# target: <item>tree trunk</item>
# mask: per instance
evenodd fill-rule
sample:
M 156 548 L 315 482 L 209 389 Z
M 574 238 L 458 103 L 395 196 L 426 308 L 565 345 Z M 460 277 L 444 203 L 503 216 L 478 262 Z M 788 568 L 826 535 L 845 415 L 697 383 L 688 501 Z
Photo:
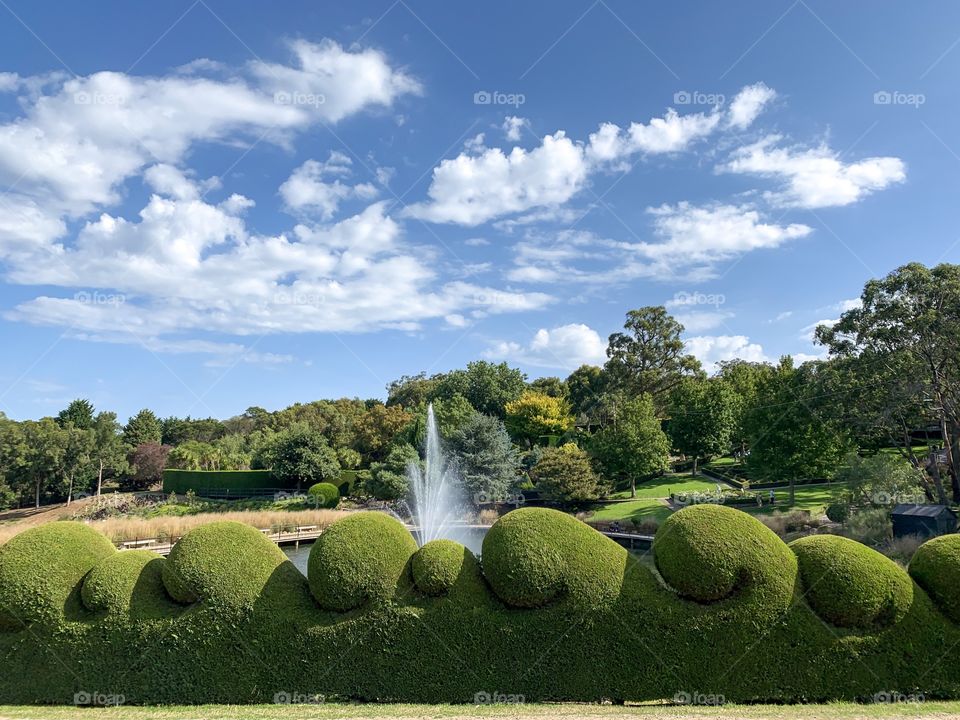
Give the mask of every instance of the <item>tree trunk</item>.
M 69 506 L 72 500 L 73 486 L 73 478 L 72 473 L 69 477 L 68 488 L 67 502 L 65 503 Z
M 937 452 L 933 447 L 929 447 L 929 470 L 932 477 L 937 495 L 937 503 L 947 505 L 947 500 L 937 461 Z
M 958 436 L 958 425 L 955 420 L 951 420 L 950 427 L 951 434 L 945 440 L 945 444 L 949 444 L 950 448 L 951 474 L 952 491 L 955 503 L 960 503 L 960 436 Z
M 696 477 L 698 473 L 698 458 L 695 454 L 693 457 L 692 474 L 692 476 Z
M 99 467 L 97 485 L 96 495 L 101 496 L 102 480 L 104 465 L 102 458 L 99 463 Z
M 40 508 L 40 494 L 41 484 L 42 480 L 38 479 L 35 484 L 35 508 Z
M 632 499 L 636 497 L 636 485 L 635 478 L 631 477 L 630 481 L 631 485 L 631 497 Z

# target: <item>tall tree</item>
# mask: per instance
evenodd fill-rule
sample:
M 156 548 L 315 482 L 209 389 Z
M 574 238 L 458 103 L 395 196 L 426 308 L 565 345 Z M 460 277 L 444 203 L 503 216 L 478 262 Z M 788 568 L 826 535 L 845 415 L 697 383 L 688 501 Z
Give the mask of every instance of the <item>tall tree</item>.
M 335 450 L 329 446 L 325 438 L 305 423 L 298 423 L 271 437 L 259 452 L 259 466 L 271 469 L 275 476 L 292 484 L 304 487 L 323 481 L 335 481 L 339 478 L 340 467 Z
M 448 438 L 448 445 L 456 459 L 464 487 L 468 495 L 476 500 L 481 495 L 494 502 L 505 500 L 517 481 L 519 470 L 519 456 L 511 441 L 503 422 L 491 416 L 476 413 Z
M 506 404 L 520 397 L 526 388 L 526 376 L 519 370 L 511 367 L 505 363 L 496 364 L 484 361 L 469 362 L 465 370 L 455 370 L 439 378 L 433 396 L 447 399 L 456 394 L 462 395 L 479 412 L 503 419 Z
M 716 376 L 718 380 L 728 385 L 732 391 L 734 418 L 730 441 L 736 447 L 740 457 L 746 457 L 748 438 L 745 426 L 745 421 L 748 410 L 756 404 L 758 384 L 773 371 L 773 366 L 768 363 L 751 362 L 739 359 L 720 361 Z
M 531 478 L 543 498 L 549 501 L 560 503 L 569 503 L 595 499 L 600 496 L 601 488 L 600 480 L 592 468 L 589 455 L 573 443 L 569 443 L 556 448 L 546 448 L 539 461 L 530 471 Z
M 960 265 L 942 264 L 930 269 L 917 262 L 900 267 L 882 279 L 867 282 L 861 295 L 861 306 L 845 311 L 836 325 L 817 327 L 817 339 L 828 347 L 833 356 L 856 357 L 864 363 L 884 363 L 889 372 L 896 373 L 895 362 L 921 373 L 913 379 L 923 378 L 923 391 L 936 415 L 944 443 L 954 500 L 960 503 Z
M 686 378 L 670 392 L 670 418 L 668 426 L 669 435 L 674 448 L 693 459 L 692 475 L 698 475 L 698 460 L 729 451 L 731 434 L 734 428 L 736 419 L 736 397 L 729 384 L 716 379 Z
M 505 405 L 505 425 L 513 438 L 529 447 L 534 444 L 543 436 L 560 436 L 572 428 L 574 423 L 567 400 L 534 391 L 526 391 L 519 398 Z
M 605 367 L 616 387 L 632 396 L 650 395 L 658 409 L 662 406 L 666 394 L 684 378 L 702 372 L 699 361 L 693 356 L 684 352 L 685 345 L 681 337 L 684 327 L 661 306 L 650 306 L 627 312 L 624 331 L 610 335 L 607 351 L 608 360 Z
M 126 445 L 131 448 L 136 448 L 141 445 L 149 443 L 160 444 L 162 437 L 162 424 L 155 414 L 148 409 L 143 409 L 130 418 L 123 431 L 123 439 Z
M 123 472 L 127 469 L 126 452 L 120 432 L 120 425 L 115 412 L 101 411 L 94 419 L 92 428 L 93 436 L 92 456 L 94 461 L 97 480 L 96 485 L 96 495 L 101 495 L 104 476 L 105 472 L 112 474 Z
M 88 430 L 93 426 L 94 420 L 94 406 L 89 400 L 83 399 L 75 399 L 67 407 L 58 414 L 57 420 L 61 427 L 65 426 L 68 422 L 72 423 L 74 427 L 84 430 Z
M 614 481 L 617 486 L 628 484 L 631 491 L 631 497 L 635 497 L 637 482 L 663 473 L 668 469 L 670 444 L 657 416 L 651 399 L 647 395 L 623 402 L 616 420 L 605 426 L 592 437 L 590 447 L 608 480 Z
M 608 386 L 608 375 L 599 367 L 588 365 L 582 365 L 569 376 L 566 381 L 568 399 L 571 405 L 571 409 L 578 424 L 589 425 L 599 422 L 599 411 L 603 404 L 602 400 Z
M 121 487 L 126 490 L 139 490 L 148 489 L 162 483 L 163 471 L 166 466 L 167 458 L 171 448 L 156 442 L 148 442 L 140 445 L 131 450 L 128 456 L 130 472 L 121 479 Z

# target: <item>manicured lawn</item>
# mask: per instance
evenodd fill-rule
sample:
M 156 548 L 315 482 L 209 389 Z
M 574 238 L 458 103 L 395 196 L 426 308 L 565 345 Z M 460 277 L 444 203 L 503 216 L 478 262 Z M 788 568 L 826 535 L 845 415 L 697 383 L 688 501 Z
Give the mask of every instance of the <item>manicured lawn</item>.
M 680 474 L 679 473 L 665 476 L 636 487 L 636 498 L 668 498 L 671 493 L 712 492 L 716 490 L 717 482 L 704 479 L 700 477 L 695 478 L 688 473 Z M 625 499 L 630 497 L 630 490 L 616 492 L 609 497 L 615 499 Z
M 779 510 L 807 510 L 813 512 L 822 512 L 834 499 L 839 497 L 847 488 L 846 484 L 834 482 L 829 484 L 807 485 L 796 485 L 795 490 L 795 498 L 794 505 L 789 507 L 782 504 L 789 500 L 789 488 L 776 488 L 774 491 L 778 504 L 774 507 Z M 746 507 L 742 508 L 752 513 L 766 513 L 773 512 L 774 508 L 764 506 L 763 508 Z M 758 490 L 766 500 L 769 490 Z
M 717 483 L 693 477 L 689 474 L 672 474 L 638 486 L 636 490 L 636 498 L 628 502 L 616 502 L 597 507 L 589 520 L 606 521 L 655 520 L 662 523 L 672 512 L 664 500 L 672 493 L 706 493 L 715 492 Z M 627 490 L 610 495 L 615 499 L 628 499 L 631 493 Z
M 644 498 L 629 502 L 615 503 L 610 503 L 604 506 L 598 506 L 590 517 L 590 521 L 612 521 L 616 520 L 627 521 L 635 520 L 639 522 L 646 520 L 655 520 L 659 523 L 664 521 L 673 511 L 666 505 L 664 500 L 653 498 Z
M 633 718 L 640 720 L 684 720 L 695 718 L 715 718 L 719 720 L 865 720 L 877 718 L 955 718 L 960 716 L 960 702 L 908 702 L 891 704 L 767 705 L 704 707 L 664 705 L 619 706 L 578 704 L 494 705 L 403 705 L 353 704 L 213 706 L 116 707 L 112 708 L 38 707 L 0 706 L 0 719 L 37 720 L 183 720 L 201 718 L 208 720 L 296 720 L 345 718 L 422 720 L 428 718 L 507 718 L 518 720 Z

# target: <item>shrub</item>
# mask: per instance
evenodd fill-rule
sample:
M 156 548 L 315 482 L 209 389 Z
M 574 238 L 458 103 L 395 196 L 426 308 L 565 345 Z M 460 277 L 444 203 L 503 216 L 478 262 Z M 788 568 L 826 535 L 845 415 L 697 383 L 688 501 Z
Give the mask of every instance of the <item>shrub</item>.
M 357 608 L 368 601 L 384 601 L 410 588 L 408 564 L 417 547 L 412 535 L 400 522 L 386 514 L 377 512 L 362 512 L 351 515 L 334 524 L 321 535 L 311 550 L 308 562 L 310 590 L 320 606 L 329 610 L 345 611 Z
M 925 591 L 931 595 L 945 614 L 956 623 L 960 623 L 960 535 L 952 534 L 932 539 L 921 545 L 914 555 L 909 565 L 909 574 Z
M 738 510 L 717 505 L 699 505 L 685 508 L 671 515 L 660 527 L 655 537 L 653 547 L 656 567 L 665 580 L 682 596 L 701 602 L 711 602 L 730 597 L 736 591 L 766 584 L 773 588 L 779 602 L 788 603 L 793 593 L 796 574 L 796 558 L 774 533 L 748 514 Z
M 926 539 L 916 535 L 908 535 L 893 538 L 879 548 L 879 551 L 902 566 L 907 567 L 916 552 Z
M 546 448 L 540 460 L 530 473 L 535 484 L 542 497 L 550 501 L 564 503 L 595 499 L 600 495 L 600 482 L 590 463 L 589 456 L 572 442 L 557 448 Z
M 850 509 L 848 504 L 843 502 L 834 502 L 827 506 L 825 513 L 828 519 L 833 522 L 840 523 L 846 522 L 850 515 Z
M 418 590 L 429 596 L 439 596 L 449 592 L 463 575 L 476 575 L 478 565 L 476 559 L 470 551 L 460 544 L 450 540 L 439 539 L 428 542 L 413 555 L 411 566 L 413 580 Z
M 90 569 L 102 560 L 116 553 L 116 549 L 104 536 L 79 522 L 61 521 L 46 524 L 13 537 L 0 548 L 0 625 L 9 628 L 37 622 L 59 624 L 65 616 L 75 619 L 85 614 L 80 599 L 80 582 Z
M 338 488 L 334 485 L 330 483 L 316 483 L 309 488 L 308 494 L 320 508 L 335 509 L 339 503 L 340 495 Z
M 109 555 L 92 568 L 84 579 L 81 592 L 83 603 L 89 610 L 148 618 L 157 618 L 170 614 L 174 607 L 167 597 L 162 577 L 162 569 L 167 561 L 152 551 L 144 550 L 129 550 Z
M 488 532 L 483 541 L 482 560 L 485 576 L 496 594 L 507 604 L 516 607 L 541 607 L 565 593 L 576 606 L 586 608 L 609 601 L 619 593 L 628 553 L 617 544 L 565 513 L 545 508 L 523 508 L 506 514 Z
M 905 571 L 890 560 L 874 550 L 847 538 L 830 535 L 805 537 L 794 542 L 789 546 L 797 554 L 806 599 L 821 617 L 840 627 L 868 627 L 874 624 L 889 625 L 900 619 L 909 609 L 913 601 L 913 586 Z
M 882 544 L 892 537 L 892 525 L 889 510 L 881 508 L 862 509 L 852 514 L 844 529 L 844 534 L 848 537 L 864 544 L 874 546 Z

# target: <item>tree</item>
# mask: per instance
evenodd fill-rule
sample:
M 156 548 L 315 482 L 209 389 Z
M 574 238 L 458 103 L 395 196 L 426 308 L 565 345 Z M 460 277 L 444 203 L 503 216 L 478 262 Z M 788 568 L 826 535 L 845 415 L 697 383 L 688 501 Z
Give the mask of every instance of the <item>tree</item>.
M 564 504 L 599 498 L 601 488 L 599 479 L 591 466 L 588 455 L 573 443 L 569 443 L 556 448 L 546 448 L 540 460 L 531 470 L 531 478 L 545 500 Z
M 520 370 L 510 367 L 505 363 L 496 364 L 484 361 L 469 362 L 465 370 L 455 370 L 438 378 L 433 399 L 437 397 L 447 399 L 456 394 L 462 395 L 478 412 L 503 418 L 506 404 L 518 398 L 526 388 L 526 377 Z
M 608 360 L 605 367 L 616 387 L 631 396 L 649 394 L 658 407 L 663 397 L 685 377 L 701 373 L 700 363 L 691 355 L 684 353 L 685 344 L 680 336 L 685 328 L 661 306 L 652 306 L 629 311 L 624 326 L 625 332 L 612 334 L 609 338 L 607 353 Z
M 588 365 L 582 365 L 569 376 L 566 381 L 568 399 L 573 413 L 578 423 L 589 425 L 594 423 L 597 419 L 598 411 L 602 405 L 602 399 L 608 387 L 608 375 L 599 367 Z
M 693 459 L 692 475 L 696 476 L 698 472 L 698 459 L 728 452 L 731 434 L 735 425 L 735 396 L 729 384 L 720 381 L 695 378 L 686 378 L 671 391 L 670 408 L 669 435 L 674 448 Z
M 921 503 L 926 501 L 922 473 L 900 457 L 882 454 L 864 458 L 852 452 L 847 458 L 846 464 L 837 471 L 835 479 L 846 484 L 853 503 L 864 506 L 891 506 L 901 503 Z
M 533 391 L 526 391 L 519 398 L 505 405 L 505 424 L 512 437 L 528 446 L 536 443 L 541 436 L 559 436 L 573 427 L 573 418 L 566 400 Z
M 362 455 L 372 460 L 379 460 L 385 455 L 397 434 L 411 421 L 412 415 L 399 406 L 388 407 L 380 403 L 375 403 L 355 422 L 354 429 L 356 438 L 355 447 Z
M 96 488 L 96 496 L 101 494 L 103 481 L 105 472 L 116 474 L 123 472 L 127 469 L 126 452 L 120 433 L 120 426 L 115 412 L 102 411 L 96 415 L 92 426 L 93 438 L 92 457 L 97 477 Z
M 843 313 L 839 321 L 830 327 L 820 325 L 816 332 L 816 339 L 830 349 L 831 356 L 856 358 L 863 364 L 882 364 L 893 374 L 898 375 L 894 362 L 911 371 L 913 380 L 922 379 L 921 397 L 927 398 L 940 426 L 955 503 L 960 501 L 960 265 L 942 264 L 930 269 L 917 262 L 900 267 L 882 279 L 867 282 L 861 295 L 861 305 Z M 945 495 L 936 476 L 938 494 Z
M 170 467 L 187 470 L 221 470 L 221 454 L 215 446 L 210 444 L 191 439 L 182 442 L 171 450 L 168 457 L 168 463 Z
M 731 432 L 731 443 L 738 448 L 739 457 L 745 457 L 748 439 L 745 427 L 745 420 L 748 410 L 756 404 L 757 390 L 758 384 L 774 370 L 770 363 L 758 363 L 735 359 L 720 362 L 716 376 L 718 380 L 729 385 L 732 395 L 734 420 Z
M 530 390 L 544 394 L 554 398 L 566 398 L 568 394 L 568 389 L 565 381 L 557 377 L 540 377 L 528 383 Z
M 475 413 L 466 423 L 450 436 L 447 444 L 456 459 L 461 479 L 466 493 L 476 501 L 481 496 L 491 501 L 504 501 L 516 483 L 519 470 L 519 456 L 512 443 L 503 422 L 492 416 Z
M 130 472 L 123 480 L 121 487 L 127 490 L 139 490 L 148 489 L 161 483 L 163 478 L 163 471 L 166 466 L 166 461 L 171 448 L 156 442 L 148 442 L 137 446 L 128 454 L 128 461 L 130 468 Z
M 259 464 L 272 470 L 276 477 L 292 485 L 307 486 L 320 482 L 338 481 L 340 473 L 340 465 L 335 452 L 328 444 L 324 437 L 304 423 L 298 423 L 272 436 L 259 451 L 260 458 Z
M 365 484 L 367 491 L 374 497 L 381 500 L 394 500 L 406 497 L 409 491 L 409 480 L 407 472 L 409 464 L 419 462 L 419 455 L 414 447 L 407 443 L 396 443 L 390 449 L 382 462 L 373 463 L 370 468 L 370 475 Z
M 590 448 L 608 479 L 617 481 L 619 486 L 624 479 L 629 483 L 631 497 L 635 497 L 636 482 L 664 473 L 668 469 L 670 444 L 656 415 L 652 401 L 648 396 L 642 396 L 623 403 L 616 421 L 599 430 L 591 439 Z
M 74 426 L 72 421 L 67 421 L 62 430 L 63 451 L 61 469 L 61 476 L 66 489 L 66 501 L 69 506 L 72 500 L 76 483 L 81 482 L 84 488 L 89 487 L 89 481 L 91 477 L 91 465 L 94 446 L 94 432 L 92 428 L 85 429 Z
M 137 414 L 130 418 L 123 431 L 123 440 L 128 447 L 135 448 L 141 445 L 150 443 L 160 445 L 162 437 L 162 424 L 155 414 L 148 409 L 142 409 Z
M 242 470 L 249 469 L 251 464 L 251 455 L 249 447 L 249 438 L 239 433 L 231 433 L 223 436 L 214 441 L 213 446 L 217 452 L 220 470 Z
M 405 408 L 414 408 L 427 403 L 434 398 L 435 389 L 438 382 L 437 376 L 428 379 L 425 372 L 412 376 L 403 376 L 387 385 L 388 396 L 386 406 L 398 405 Z
M 790 356 L 785 356 L 773 372 L 758 385 L 757 404 L 748 412 L 745 424 L 751 450 L 746 461 L 749 476 L 758 480 L 789 481 L 791 505 L 794 500 L 795 480 L 829 478 L 851 446 L 846 429 L 818 412 L 818 394 L 813 382 L 818 363 L 807 363 L 796 369 Z
M 57 422 L 62 427 L 68 423 L 72 423 L 74 427 L 84 430 L 88 430 L 93 426 L 94 418 L 94 406 L 89 400 L 83 399 L 76 399 L 71 402 L 68 407 L 60 412 L 57 417 Z

